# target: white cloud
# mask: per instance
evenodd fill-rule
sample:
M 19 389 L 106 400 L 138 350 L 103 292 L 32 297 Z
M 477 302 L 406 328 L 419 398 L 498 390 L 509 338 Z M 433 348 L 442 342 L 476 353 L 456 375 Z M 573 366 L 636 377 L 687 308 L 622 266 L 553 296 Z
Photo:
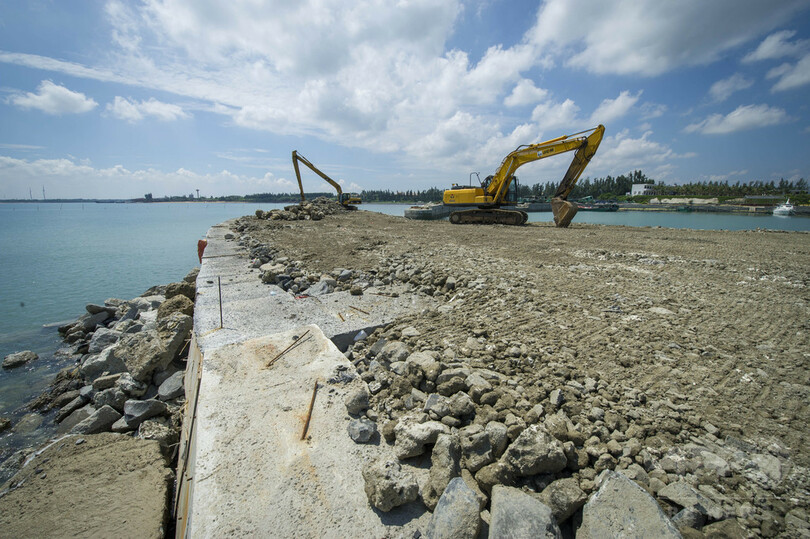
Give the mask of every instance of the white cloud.
M 719 80 L 712 85 L 709 90 L 709 94 L 714 102 L 723 102 L 734 93 L 748 88 L 753 85 L 753 81 L 736 72 L 735 74 L 728 78 Z
M 745 56 L 742 61 L 747 63 L 764 60 L 778 59 L 788 56 L 798 56 L 807 50 L 810 41 L 804 40 L 789 41 L 797 32 L 789 30 L 784 30 L 772 34 L 765 38 L 755 50 Z
M 84 113 L 94 109 L 98 105 L 96 101 L 79 92 L 72 91 L 63 86 L 54 83 L 48 80 L 43 80 L 37 88 L 37 93 L 28 92 L 24 94 L 18 94 L 10 96 L 9 101 L 16 106 L 25 109 L 35 109 L 51 115 L 74 114 Z
M 130 170 L 120 165 L 104 168 L 95 168 L 88 161 L 71 158 L 26 160 L 0 156 L 0 174 L 3 178 L 3 196 L 10 198 L 27 198 L 29 184 L 43 185 L 51 198 L 137 198 L 150 191 L 155 197 L 185 195 L 199 188 L 202 194 L 209 196 L 266 192 L 293 192 L 298 184 L 286 178 L 276 176 L 269 172 L 261 176 L 238 175 L 226 170 L 215 173 L 202 174 L 182 168 L 172 172 L 164 172 L 150 168 Z
M 792 120 L 783 109 L 762 104 L 741 106 L 724 116 L 720 114 L 713 114 L 701 121 L 687 126 L 684 131 L 688 133 L 698 132 L 704 134 L 727 134 L 740 131 L 781 124 Z
M 658 0 L 618 0 L 610 3 L 599 0 L 547 0 L 539 10 L 536 24 L 529 34 L 530 42 L 555 51 L 557 57 L 565 58 L 568 65 L 596 73 L 658 75 L 682 66 L 705 65 L 715 61 L 731 50 L 749 41 L 751 37 L 771 30 L 777 25 L 787 21 L 798 10 L 807 6 L 803 0 L 788 0 L 776 3 L 757 0 L 684 0 L 677 2 L 662 2 Z
M 774 91 L 781 91 L 793 89 L 810 83 L 810 53 L 801 59 L 796 65 L 785 69 L 778 74 L 779 79 L 772 89 Z M 769 76 L 772 74 L 769 71 Z
M 184 111 L 180 106 L 159 101 L 152 98 L 148 100 L 139 102 L 135 100 L 131 100 L 117 95 L 112 103 L 107 104 L 106 111 L 113 117 L 133 123 L 137 122 L 148 116 L 150 116 L 162 121 L 172 121 L 180 119 L 189 118 L 190 114 Z
M 578 119 L 579 108 L 571 99 L 567 99 L 562 103 L 551 101 L 547 101 L 536 106 L 532 113 L 532 121 L 536 123 L 541 131 L 560 129 L 564 129 L 571 130 L 572 126 L 577 125 L 581 125 L 582 121 Z
M 667 165 L 673 160 L 696 157 L 694 153 L 679 154 L 664 144 L 652 140 L 653 131 L 645 131 L 640 138 L 633 138 L 626 128 L 615 135 L 605 137 L 588 170 L 592 176 L 608 174 L 614 174 L 618 171 L 625 171 L 641 169 L 650 170 Z M 666 169 L 658 168 L 660 172 Z
M 504 100 L 504 105 L 508 107 L 515 107 L 532 104 L 540 101 L 547 97 L 548 91 L 541 88 L 537 88 L 532 80 L 526 79 L 521 79 L 514 87 L 511 94 Z
M 629 91 L 622 91 L 618 97 L 614 99 L 604 99 L 597 108 L 591 115 L 591 123 L 598 123 L 603 124 L 608 123 L 623 116 L 634 106 L 641 96 L 642 92 L 641 89 L 636 95 L 632 95 Z

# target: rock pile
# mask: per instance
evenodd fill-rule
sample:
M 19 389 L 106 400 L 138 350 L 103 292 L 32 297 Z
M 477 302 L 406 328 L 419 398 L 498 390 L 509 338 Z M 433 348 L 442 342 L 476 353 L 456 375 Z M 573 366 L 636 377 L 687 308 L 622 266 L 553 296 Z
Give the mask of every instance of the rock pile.
M 364 382 L 345 404 L 348 414 L 354 418 L 348 432 L 357 443 L 366 443 L 366 433 L 376 430 L 392 448 L 397 461 L 371 462 L 365 483 L 370 503 L 385 512 L 411 500 L 415 484 L 423 503 L 437 515 L 445 493 L 453 500 L 470 498 L 457 490 L 470 489 L 480 505 L 476 516 L 491 528 L 513 520 L 499 497 L 536 515 L 530 529 L 547 534 L 618 535 L 634 526 L 651 536 L 722 534 L 729 536 L 810 536 L 808 513 L 810 472 L 793 461 L 791 451 L 773 438 L 742 436 L 740 425 L 708 421 L 699 403 L 711 402 L 720 409 L 746 405 L 738 401 L 724 402 L 711 387 L 695 387 L 686 364 L 709 376 L 711 365 L 740 365 L 740 360 L 727 355 L 716 333 L 696 331 L 685 307 L 696 292 L 686 286 L 667 293 L 681 299 L 662 304 L 646 294 L 595 296 L 595 287 L 620 263 L 645 276 L 649 266 L 676 268 L 665 275 L 679 279 L 686 260 L 613 250 L 566 265 L 544 268 L 542 264 L 514 265 L 499 257 L 477 258 L 467 243 L 460 247 L 447 241 L 435 251 L 395 227 L 394 239 L 366 259 L 362 270 L 307 268 L 291 246 L 261 240 L 246 219 L 237 226 L 265 280 L 296 294 L 319 286 L 319 293 L 356 288 L 386 294 L 424 294 L 438 299 L 438 307 L 381 327 L 346 351 Z M 566 302 L 544 291 L 566 270 L 589 283 Z M 700 258 L 685 271 L 691 282 L 696 271 L 715 272 Z M 365 223 L 357 234 L 362 246 L 375 241 Z M 649 285 L 660 288 L 661 277 L 655 276 Z M 549 510 L 519 498 L 521 493 Z M 429 461 L 429 474 L 417 473 Z M 324 249 L 306 260 L 323 258 Z M 310 232 L 312 226 L 290 225 Z M 460 522 L 462 512 L 449 520 Z
M 324 197 L 319 197 L 311 201 L 308 201 L 293 205 L 286 206 L 283 210 L 276 209 L 266 212 L 260 210 L 256 210 L 255 214 L 258 219 L 264 219 L 274 221 L 286 221 L 309 220 L 317 221 L 322 219 L 327 215 L 331 215 L 340 212 L 348 211 L 347 208 L 332 200 Z
M 102 305 L 87 304 L 87 312 L 77 320 L 58 329 L 78 358 L 76 367 L 66 368 L 58 374 L 48 390 L 29 404 L 29 408 L 41 412 L 57 409 L 55 417 L 59 432 L 75 434 L 94 434 L 102 432 L 126 433 L 141 438 L 158 441 L 167 456 L 171 455 L 179 439 L 185 394 L 183 384 L 183 378 L 189 339 L 193 324 L 193 303 L 197 270 L 193 270 L 182 282 L 152 288 L 143 295 L 131 300 L 109 299 Z

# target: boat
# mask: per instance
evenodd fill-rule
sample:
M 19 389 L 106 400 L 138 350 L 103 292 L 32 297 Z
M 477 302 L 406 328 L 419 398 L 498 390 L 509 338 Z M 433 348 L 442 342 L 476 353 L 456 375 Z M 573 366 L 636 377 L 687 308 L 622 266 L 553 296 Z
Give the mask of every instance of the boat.
M 690 206 L 678 206 L 676 209 L 677 212 L 680 212 L 689 213 L 693 211 L 693 208 Z
M 790 215 L 794 214 L 794 206 L 791 204 L 789 198 L 785 203 L 781 204 L 774 209 L 773 212 L 774 215 Z
M 577 203 L 579 211 L 590 211 L 609 212 L 613 212 L 618 211 L 619 207 L 617 203 L 603 203 L 583 204 Z

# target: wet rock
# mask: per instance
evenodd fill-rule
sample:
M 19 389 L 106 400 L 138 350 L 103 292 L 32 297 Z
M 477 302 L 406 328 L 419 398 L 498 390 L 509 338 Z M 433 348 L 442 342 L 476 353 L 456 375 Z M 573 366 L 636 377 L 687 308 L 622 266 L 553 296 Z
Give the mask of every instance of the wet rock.
M 395 428 L 395 453 L 400 460 L 420 455 L 424 452 L 424 446 L 427 444 L 433 444 L 441 433 L 449 433 L 449 427 L 437 421 L 429 421 L 422 423 L 418 423 L 410 420 L 402 419 L 397 424 Z
M 88 417 L 77 424 L 70 430 L 71 434 L 94 434 L 109 431 L 112 425 L 121 418 L 121 414 L 109 405 L 104 405 L 93 413 Z
M 514 469 L 517 475 L 524 476 L 534 475 L 542 473 L 554 473 L 563 470 L 566 466 L 567 462 L 561 442 L 553 437 L 541 425 L 533 425 L 524 430 L 512 444 L 510 444 L 502 458 L 507 465 Z
M 582 523 L 577 532 L 577 539 L 627 536 L 644 537 L 665 537 L 680 538 L 680 533 L 664 514 L 654 499 L 645 491 L 631 480 L 623 475 L 612 471 L 606 471 L 601 477 L 601 485 L 597 491 L 584 506 L 582 516 Z
M 184 377 L 185 373 L 182 371 L 177 371 L 164 381 L 160 385 L 158 389 L 158 396 L 159 400 L 165 401 L 173 399 L 184 395 Z
M 462 478 L 456 477 L 450 481 L 440 498 L 428 526 L 426 536 L 431 539 L 462 539 L 466 538 L 473 539 L 477 537 L 481 525 L 479 501 L 474 491 L 469 488 Z
M 431 467 L 428 482 L 422 494 L 423 503 L 432 511 L 435 509 L 440 497 L 452 479 L 459 476 L 461 472 L 460 462 L 461 452 L 459 441 L 456 436 L 448 434 L 440 434 L 437 439 L 431 455 Z
M 0 417 L 0 432 L 3 432 L 9 428 L 10 428 L 11 424 L 11 420 L 5 417 Z
M 410 472 L 403 470 L 399 463 L 394 460 L 383 458 L 366 464 L 363 468 L 362 473 L 364 481 L 364 490 L 371 505 L 383 512 L 387 512 L 396 507 L 418 499 L 418 486 L 415 476 Z
M 44 420 L 43 416 L 38 413 L 30 413 L 25 415 L 13 426 L 12 431 L 18 434 L 26 435 L 31 433 L 41 426 Z
M 495 485 L 492 490 L 491 516 L 489 537 L 563 538 L 550 508 L 540 501 L 519 489 L 501 485 Z
M 38 359 L 38 355 L 31 351 L 20 351 L 22 352 L 13 353 L 6 356 L 5 357 L 2 364 L 2 368 L 7 369 L 11 369 L 19 367 L 27 363 Z
M 585 504 L 587 497 L 586 493 L 582 491 L 577 480 L 573 478 L 565 478 L 554 481 L 545 488 L 537 497 L 541 501 L 550 508 L 555 519 L 558 523 L 562 523 L 569 518 Z
M 376 423 L 364 417 L 351 420 L 347 426 L 348 434 L 355 443 L 367 443 L 372 440 L 373 436 L 377 433 Z

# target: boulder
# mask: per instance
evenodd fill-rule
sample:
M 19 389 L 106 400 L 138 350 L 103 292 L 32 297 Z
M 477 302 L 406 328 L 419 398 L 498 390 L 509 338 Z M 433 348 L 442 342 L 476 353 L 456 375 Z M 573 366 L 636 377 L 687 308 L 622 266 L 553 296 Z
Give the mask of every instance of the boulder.
M 388 364 L 399 361 L 405 361 L 409 356 L 409 349 L 407 345 L 400 341 L 393 341 L 385 344 L 380 351 L 376 358 L 378 361 L 388 363 Z
M 157 331 L 169 357 L 173 359 L 181 355 L 186 348 L 185 343 L 189 337 L 193 326 L 193 318 L 180 312 L 174 312 L 165 317 L 157 319 Z
M 70 434 L 94 434 L 109 431 L 112 425 L 121 418 L 121 414 L 109 405 L 104 405 L 93 413 L 88 417 L 77 424 L 70 430 Z
M 492 490 L 491 516 L 489 537 L 563 538 L 550 508 L 540 501 L 519 489 L 502 485 L 495 485 Z
M 477 537 L 481 524 L 479 500 L 474 491 L 470 489 L 461 477 L 455 477 L 449 483 L 439 499 L 428 526 L 426 536 L 431 539 L 473 539 Z
M 539 494 L 537 498 L 550 508 L 555 519 L 559 523 L 563 523 L 585 504 L 587 497 L 586 493 L 580 489 L 578 481 L 573 478 L 565 478 L 554 481 Z
M 71 413 L 67 414 L 61 418 L 59 427 L 57 428 L 57 432 L 61 434 L 70 431 L 75 426 L 92 415 L 95 411 L 95 408 L 90 404 L 82 404 L 87 401 L 79 399 L 79 407 L 73 410 Z
M 123 361 L 127 370 L 135 380 L 142 382 L 148 382 L 155 370 L 161 370 L 167 367 L 171 359 L 158 334 L 154 331 L 142 331 L 135 334 L 125 335 L 113 349 L 115 356 Z
M 178 312 L 193 317 L 194 306 L 194 302 L 186 296 L 178 295 L 164 301 L 158 308 L 157 315 L 157 321 L 168 316 L 173 313 Z
M 721 505 L 708 498 L 696 489 L 684 481 L 677 481 L 667 485 L 657 493 L 658 497 L 675 504 L 683 508 L 693 508 L 712 521 L 722 520 L 728 518 L 726 512 Z
M 514 470 L 518 476 L 528 476 L 543 473 L 555 473 L 564 469 L 568 463 L 564 453 L 562 443 L 547 432 L 543 426 L 535 424 L 525 429 L 507 449 L 503 457 L 504 462 Z
M 96 393 L 96 394 L 93 398 L 94 405 L 98 408 L 108 405 L 117 411 L 122 412 L 125 403 L 127 399 L 127 395 L 117 387 L 112 387 Z
M 24 364 L 38 359 L 38 355 L 31 351 L 20 351 L 22 352 L 13 353 L 6 356 L 2 364 L 2 368 L 7 369 L 12 369 L 24 365 Z
M 102 327 L 96 330 L 93 335 L 88 346 L 88 353 L 93 354 L 99 353 L 106 348 L 113 345 L 119 340 L 121 333 L 115 330 Z
M 193 301 L 194 301 L 196 293 L 196 288 L 194 282 L 189 282 L 185 281 L 171 283 L 166 286 L 165 296 L 167 300 L 179 295 L 182 295 Z
M 124 372 L 116 382 L 116 387 L 118 387 L 124 392 L 132 397 L 142 397 L 146 392 L 149 385 L 144 382 L 140 382 L 134 379 L 130 373 Z
M 458 437 L 450 434 L 439 434 L 431 455 L 431 466 L 428 483 L 422 493 L 422 498 L 426 506 L 431 510 L 435 509 L 440 497 L 452 479 L 459 476 L 461 472 L 460 462 L 461 456 L 461 449 Z
M 130 399 L 125 402 L 124 407 L 124 416 L 128 424 L 132 427 L 138 426 L 147 419 L 164 414 L 168 411 L 167 405 L 163 402 L 155 399 L 141 400 Z
M 111 317 L 110 313 L 106 311 L 102 311 L 98 313 L 85 315 L 79 318 L 76 325 L 86 332 L 94 331 L 98 325 L 102 323 Z
M 311 296 L 322 296 L 334 292 L 334 286 L 331 280 L 320 280 L 312 286 L 307 289 L 307 294 Z
M 358 415 L 364 412 L 369 406 L 370 393 L 367 385 L 364 383 L 350 392 L 347 396 L 344 402 L 348 413 L 354 415 Z
M 424 453 L 424 446 L 427 444 L 434 444 L 440 433 L 449 433 L 449 427 L 437 421 L 428 421 L 423 423 L 419 423 L 402 419 L 399 421 L 395 428 L 395 453 L 400 460 L 420 455 Z
M 577 532 L 577 539 L 627 536 L 642 537 L 681 538 L 680 533 L 662 511 L 655 500 L 644 490 L 634 482 L 622 474 L 608 470 L 600 476 L 601 482 L 599 489 L 584 506 L 582 516 L 582 523 Z
M 355 443 L 368 443 L 377 432 L 376 423 L 364 417 L 350 421 L 347 428 L 349 435 Z
M 178 397 L 184 395 L 184 378 L 185 374 L 184 371 L 177 371 L 163 382 L 158 389 L 158 398 L 163 401 L 170 400 Z
M 383 512 L 387 512 L 396 507 L 418 499 L 418 486 L 415 476 L 410 472 L 403 470 L 397 461 L 390 459 L 383 458 L 366 464 L 363 468 L 362 473 L 364 480 L 364 489 L 371 505 Z
M 94 380 L 92 384 L 93 388 L 97 391 L 102 391 L 113 387 L 122 374 L 120 373 L 116 373 L 98 377 Z
M 94 380 L 105 373 L 109 374 L 113 374 L 125 372 L 127 368 L 124 362 L 115 350 L 118 345 L 114 345 L 106 348 L 99 354 L 89 356 L 82 364 L 80 368 L 80 373 L 85 380 Z
M 483 467 L 491 463 L 495 460 L 492 449 L 492 445 L 490 437 L 484 428 L 479 425 L 471 425 L 460 430 L 459 433 L 462 453 L 464 458 L 465 468 L 474 473 Z

